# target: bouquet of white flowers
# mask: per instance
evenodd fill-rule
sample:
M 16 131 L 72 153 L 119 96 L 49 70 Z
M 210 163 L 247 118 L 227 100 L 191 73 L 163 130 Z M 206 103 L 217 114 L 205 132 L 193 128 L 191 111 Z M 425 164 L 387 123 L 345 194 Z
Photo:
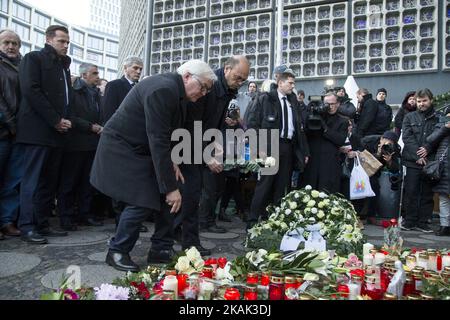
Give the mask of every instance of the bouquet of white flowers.
M 347 200 L 337 195 L 330 195 L 314 190 L 309 185 L 305 189 L 294 191 L 286 196 L 278 207 L 270 206 L 267 208 L 269 215 L 269 219 L 258 224 L 249 230 L 245 245 L 250 248 L 262 248 L 269 251 L 279 249 L 282 238 L 286 233 L 295 231 L 299 228 L 306 230 L 308 226 L 319 224 L 321 229 L 320 233 L 327 242 L 327 249 L 334 250 L 340 255 L 347 255 L 350 253 L 358 253 L 362 250 L 363 236 L 359 227 L 356 213 L 352 204 Z M 309 236 L 309 231 L 304 231 L 303 236 L 306 240 Z

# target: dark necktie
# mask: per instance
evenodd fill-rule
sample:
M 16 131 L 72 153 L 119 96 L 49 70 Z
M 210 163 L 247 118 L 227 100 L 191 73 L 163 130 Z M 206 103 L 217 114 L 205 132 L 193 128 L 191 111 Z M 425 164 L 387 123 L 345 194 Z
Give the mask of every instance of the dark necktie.
M 283 101 L 284 107 L 283 105 L 284 123 L 283 129 L 284 131 L 283 138 L 286 139 L 288 139 L 289 125 L 289 117 L 288 110 L 287 99 L 286 97 L 282 97 Z

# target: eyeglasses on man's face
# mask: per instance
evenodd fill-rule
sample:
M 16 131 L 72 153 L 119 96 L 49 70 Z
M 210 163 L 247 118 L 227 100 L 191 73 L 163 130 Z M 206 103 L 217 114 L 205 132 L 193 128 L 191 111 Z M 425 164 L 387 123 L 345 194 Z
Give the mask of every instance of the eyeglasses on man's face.
M 195 75 L 191 76 L 197 81 L 200 86 L 201 92 L 202 94 L 206 94 L 210 92 L 211 92 L 212 88 L 213 87 L 207 87 L 209 86 L 205 83 L 202 83 L 200 79 Z

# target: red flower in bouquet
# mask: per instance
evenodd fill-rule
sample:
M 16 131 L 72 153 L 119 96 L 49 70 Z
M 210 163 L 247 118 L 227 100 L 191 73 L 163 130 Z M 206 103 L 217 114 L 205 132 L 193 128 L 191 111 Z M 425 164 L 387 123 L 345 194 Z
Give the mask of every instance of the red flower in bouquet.
M 362 278 L 363 280 L 365 276 L 365 271 L 362 269 L 353 269 L 355 270 L 351 270 L 350 273 L 352 275 L 358 276 Z
M 391 225 L 390 221 L 386 220 L 383 220 L 381 224 L 384 229 L 386 229 L 390 227 Z
M 219 268 L 224 269 L 228 261 L 227 262 L 227 258 L 223 257 L 222 257 L 220 258 L 219 258 L 217 262 L 218 262 L 218 264 Z
M 65 289 L 63 293 L 64 297 L 64 300 L 79 300 L 79 296 L 72 290 L 70 289 L 66 289 L 66 291 Z
M 131 286 L 135 287 L 138 290 L 138 294 L 142 297 L 147 300 L 150 298 L 150 293 L 144 282 L 142 282 L 139 284 L 138 284 L 135 282 L 131 282 Z
M 340 294 L 342 297 L 347 298 L 349 295 L 349 289 L 347 285 L 339 285 L 337 290 Z

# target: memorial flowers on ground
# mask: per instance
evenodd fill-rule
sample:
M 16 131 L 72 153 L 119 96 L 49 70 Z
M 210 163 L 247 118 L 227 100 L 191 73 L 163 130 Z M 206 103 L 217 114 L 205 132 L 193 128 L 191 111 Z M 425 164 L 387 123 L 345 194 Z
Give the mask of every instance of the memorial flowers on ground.
M 358 225 L 357 215 L 352 204 L 344 198 L 337 195 L 328 195 L 325 193 L 314 190 L 308 185 L 305 189 L 294 191 L 290 193 L 284 198 L 279 206 L 268 206 L 269 217 L 267 221 L 263 221 L 250 229 L 245 245 L 250 248 L 262 248 L 266 250 L 271 250 L 278 249 L 284 235 L 290 232 L 293 232 L 299 228 L 306 230 L 308 226 L 320 224 L 320 233 L 327 242 L 327 249 L 335 250 L 337 254 L 346 255 L 350 253 L 360 253 L 363 241 L 363 235 Z M 310 232 L 305 230 L 302 235 L 306 239 L 308 239 Z

